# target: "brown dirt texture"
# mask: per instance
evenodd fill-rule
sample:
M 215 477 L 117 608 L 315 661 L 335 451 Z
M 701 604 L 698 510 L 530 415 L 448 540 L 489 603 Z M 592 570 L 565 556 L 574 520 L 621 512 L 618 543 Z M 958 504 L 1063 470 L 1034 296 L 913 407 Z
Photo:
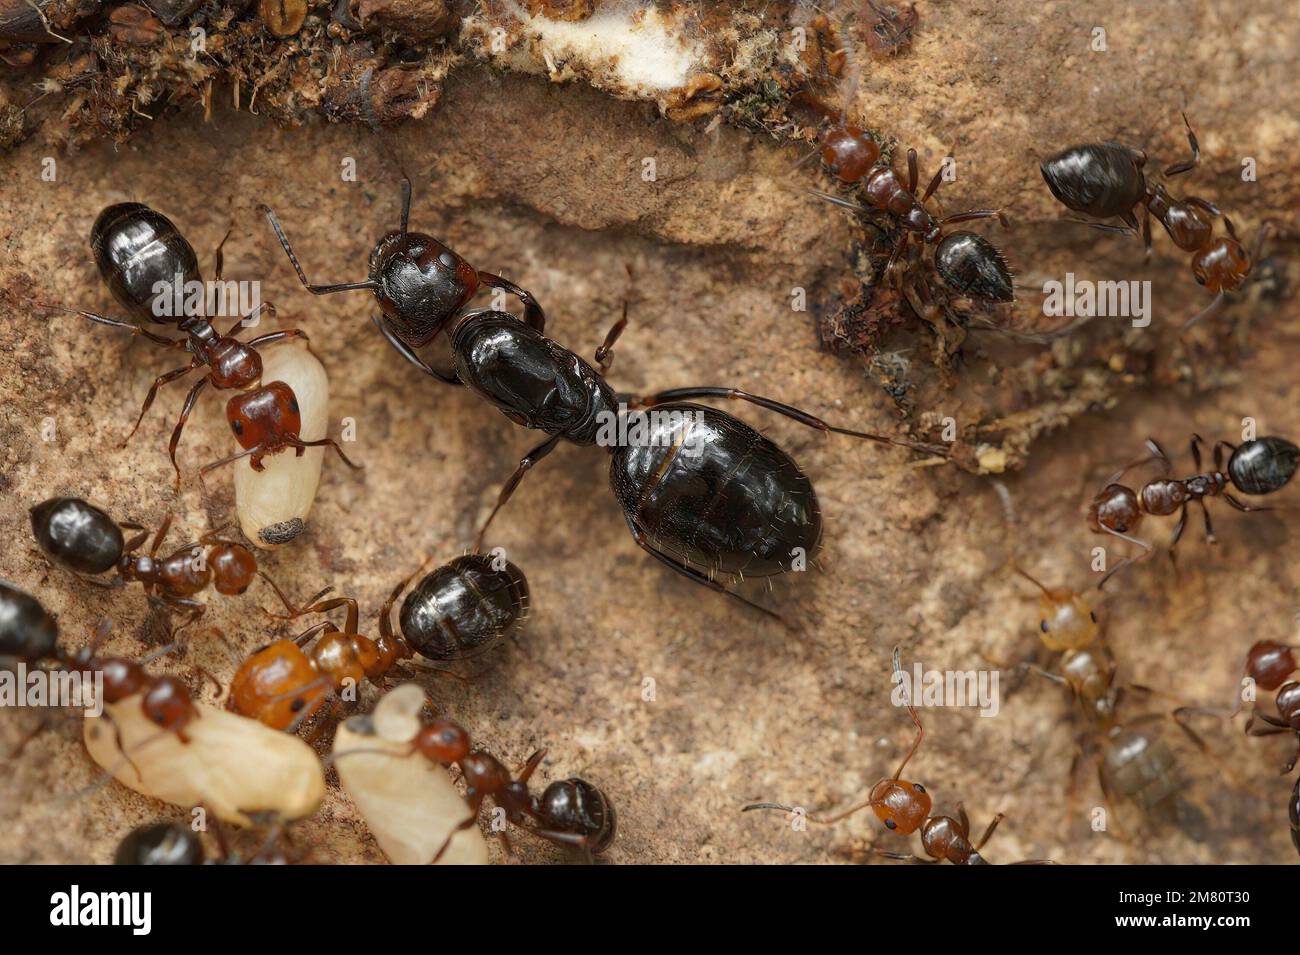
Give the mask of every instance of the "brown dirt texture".
M 870 849 L 920 850 L 862 813 L 836 826 L 794 831 L 781 814 L 741 813 L 745 803 L 773 799 L 815 808 L 847 805 L 892 771 L 913 737 L 906 713 L 890 704 L 890 650 L 937 670 L 979 669 L 1032 656 L 1038 644 L 1035 591 L 1006 567 L 1012 557 L 1047 583 L 1085 589 L 1095 580 L 1086 500 L 1155 436 L 1190 475 L 1189 436 L 1238 442 L 1247 417 L 1264 433 L 1298 437 L 1300 312 L 1293 295 L 1300 188 L 1290 167 L 1300 132 L 1300 22 L 1287 2 L 919 2 L 915 38 L 892 58 L 856 57 L 861 77 L 848 113 L 902 151 L 917 148 L 924 182 L 946 154 L 959 170 L 939 194 L 944 210 L 1004 208 L 1012 227 L 973 225 L 1004 248 L 1022 287 L 1016 307 L 983 317 L 1038 333 L 1064 321 L 1035 314 L 1042 281 L 1065 274 L 1151 281 L 1151 326 L 1107 318 L 1045 344 L 963 329 L 959 358 L 939 368 L 935 332 L 903 308 L 873 342 L 829 341 L 834 316 L 858 295 L 874 230 L 800 189 L 841 190 L 805 156 L 815 121 L 778 125 L 789 96 L 738 107 L 780 58 L 760 58 L 764 75 L 721 72 L 716 107 L 683 115 L 683 99 L 628 95 L 573 67 L 555 83 L 448 39 L 420 62 L 438 88 L 415 117 L 377 129 L 346 114 L 236 111 L 227 95 L 179 104 L 121 136 L 92 136 L 70 151 L 55 116 L 44 116 L 0 160 L 0 574 L 38 596 L 75 646 L 108 616 L 116 654 L 142 655 L 162 639 L 139 587 L 102 591 L 45 562 L 32 540 L 26 510 L 52 494 L 82 496 L 149 526 L 174 512 L 177 543 L 235 519 L 230 473 L 198 483 L 197 467 L 233 451 L 218 399 L 206 394 L 180 445 L 185 484 L 175 496 L 165 449 L 184 386 L 165 388 L 132 442 L 119 449 L 150 384 L 175 358 L 145 341 L 27 304 L 30 297 L 119 314 L 92 261 L 86 238 L 100 208 L 133 199 L 165 211 L 199 250 L 204 270 L 227 228 L 226 277 L 259 280 L 281 327 L 304 328 L 331 374 L 333 431 L 354 418 L 356 474 L 329 455 L 307 533 L 258 560 L 288 592 L 303 597 L 329 585 L 360 600 L 367 631 L 388 591 L 429 553 L 445 560 L 465 551 L 519 457 L 539 441 L 462 389 L 443 388 L 400 360 L 371 326 L 368 293 L 313 297 L 299 285 L 257 206 L 275 208 L 313 282 L 361 280 L 374 241 L 397 224 L 401 170 L 414 180 L 413 226 L 532 291 L 547 309 L 549 337 L 589 358 L 629 296 L 631 321 L 609 376 L 620 392 L 720 384 L 778 398 L 847 428 L 936 437 L 947 417 L 958 425 L 963 467 L 808 429 L 754 407 L 727 406 L 791 452 L 814 481 L 825 517 L 824 549 L 811 571 L 741 590 L 797 623 L 795 634 L 661 568 L 633 543 L 609 487 L 604 454 L 565 445 L 530 474 L 489 535 L 529 577 L 534 610 L 520 639 L 475 663 L 469 681 L 422 676 L 434 700 L 511 766 L 545 745 L 542 781 L 580 774 L 606 791 L 620 813 L 612 863 L 808 863 L 878 860 Z M 997 811 L 1008 816 L 985 853 L 992 862 L 1294 862 L 1285 808 L 1292 781 L 1277 774 L 1295 739 L 1245 737 L 1242 718 L 1196 717 L 1208 754 L 1166 721 L 1152 724 L 1179 757 L 1199 826 L 1156 825 L 1121 802 L 1111 831 L 1093 832 L 1089 812 L 1104 804 L 1083 723 L 1060 686 L 1006 671 L 997 717 L 957 708 L 923 709 L 926 741 L 907 770 L 945 806 L 963 803 L 978 829 Z M 1099 615 L 1122 676 L 1190 704 L 1231 705 L 1245 652 L 1254 639 L 1293 640 L 1297 582 L 1294 510 L 1241 514 L 1212 501 L 1218 543 L 1208 544 L 1194 510 L 1174 567 L 1161 553 L 1115 579 Z M 1180 337 L 1177 328 L 1209 299 L 1160 227 L 1149 263 L 1136 239 L 1067 225 L 1037 171 L 1037 160 L 1074 142 L 1115 139 L 1149 150 L 1153 170 L 1186 155 L 1182 109 L 1200 134 L 1203 162 L 1177 186 L 1221 205 L 1244 236 L 1277 222 L 1254 283 L 1222 314 Z M 186 812 L 100 781 L 70 716 L 59 720 L 0 770 L 0 862 L 104 862 L 130 827 Z M 375 863 L 384 859 L 332 773 L 326 804 L 294 831 L 318 862 Z M 263 616 L 274 597 L 258 583 L 240 598 L 209 595 L 207 617 L 244 654 L 293 629 Z M 184 661 L 158 661 L 212 703 L 220 698 L 188 663 L 228 681 L 235 665 L 217 642 L 197 642 Z M 738 27 L 784 39 L 812 5 L 735 5 Z M 34 714 L 0 711 L 0 747 L 15 744 Z M 515 845 L 528 862 L 565 861 L 562 849 L 520 838 Z M 1010 526 L 988 473 L 1001 471 L 1019 518 Z M 7 102 L 34 95 L 30 73 L 5 77 Z M 1177 706 L 1159 696 L 1126 704 L 1130 717 Z M 820 92 L 832 101 L 851 85 L 820 75 Z M 1143 531 L 1159 540 L 1173 522 L 1150 519 Z M 808 311 L 791 309 L 794 289 L 806 289 Z M 1082 740 L 1077 786 L 1069 774 Z

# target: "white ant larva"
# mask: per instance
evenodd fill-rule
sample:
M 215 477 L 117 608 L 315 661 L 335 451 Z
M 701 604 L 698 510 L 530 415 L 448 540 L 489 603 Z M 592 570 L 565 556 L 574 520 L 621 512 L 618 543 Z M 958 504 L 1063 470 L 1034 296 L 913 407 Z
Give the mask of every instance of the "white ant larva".
M 235 500 L 241 528 L 248 539 L 261 547 L 272 547 L 288 543 L 303 532 L 318 489 L 324 451 L 323 447 L 307 447 L 299 457 L 291 447 L 265 457 L 264 470 L 258 471 L 246 465 L 235 468 Z M 305 442 L 324 439 L 328 424 L 329 384 L 325 368 L 305 345 L 287 344 L 266 353 L 263 366 L 263 382 L 283 381 L 293 390 L 301 420 L 300 438 Z
M 469 808 L 444 769 L 418 753 L 410 744 L 420 727 L 419 713 L 425 702 L 424 692 L 414 684 L 403 684 L 383 697 L 372 715 L 353 716 L 340 725 L 334 739 L 332 758 L 343 788 L 360 811 L 381 849 L 394 864 L 429 864 L 453 829 L 469 816 Z M 477 826 L 458 831 L 437 864 L 487 864 L 487 845 Z
M 135 694 L 113 703 L 104 702 L 104 716 L 85 716 L 83 737 L 91 758 L 118 781 L 141 794 L 184 807 L 203 806 L 225 821 L 246 826 L 254 824 L 248 815 L 266 812 L 285 822 L 314 814 L 325 794 L 324 770 L 314 751 L 298 737 L 270 729 L 256 721 L 196 701 L 182 731 L 164 729 L 148 718 L 142 705 L 142 694 Z

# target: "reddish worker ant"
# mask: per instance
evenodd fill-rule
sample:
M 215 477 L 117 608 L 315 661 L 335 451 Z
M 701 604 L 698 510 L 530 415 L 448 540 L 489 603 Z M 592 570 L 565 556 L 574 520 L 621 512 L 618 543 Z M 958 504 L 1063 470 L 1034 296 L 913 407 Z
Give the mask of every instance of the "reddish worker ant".
M 1287 760 L 1282 771 L 1284 775 L 1291 772 L 1300 758 L 1300 683 L 1288 679 L 1298 668 L 1293 646 L 1266 640 L 1255 642 L 1246 657 L 1245 672 L 1261 690 L 1276 691 L 1275 702 L 1279 716 L 1274 717 L 1255 708 L 1246 725 L 1246 732 L 1253 736 L 1266 736 L 1292 732 L 1296 737 L 1297 749 Z M 1288 811 L 1292 842 L 1300 853 L 1300 780 L 1296 781 L 1288 805 Z M 1256 726 L 1256 719 L 1265 725 Z
M 1146 443 L 1150 455 L 1130 464 L 1112 476 L 1105 487 L 1091 502 L 1088 509 L 1088 522 L 1095 533 L 1105 532 L 1138 545 L 1148 552 L 1152 549 L 1149 543 L 1130 535 L 1145 515 L 1164 516 L 1180 514 L 1169 547 L 1176 545 L 1186 525 L 1188 504 L 1195 501 L 1203 511 L 1207 540 L 1214 542 L 1211 518 L 1205 501 L 1209 497 L 1221 496 L 1235 509 L 1246 512 L 1270 509 L 1245 504 L 1227 490 L 1231 487 L 1244 494 L 1262 495 L 1276 492 L 1290 482 L 1300 462 L 1300 448 L 1284 438 L 1271 436 L 1248 441 L 1237 447 L 1222 440 L 1214 444 L 1214 471 L 1182 479 L 1170 478 L 1172 466 L 1169 458 L 1160 445 L 1150 438 Z M 1161 462 L 1165 476 L 1148 482 L 1138 491 L 1118 483 L 1127 470 L 1153 460 Z M 1190 447 L 1195 468 L 1200 471 L 1202 437 L 1193 434 Z M 1223 454 L 1225 447 L 1232 452 L 1224 469 Z
M 970 841 L 970 821 L 963 807 L 958 806 L 956 815 L 932 814 L 932 798 L 922 784 L 902 779 L 902 775 L 908 763 L 920 747 L 924 734 L 922 724 L 908 694 L 905 705 L 917 731 L 916 738 L 894 774 L 873 785 L 867 800 L 831 816 L 806 814 L 807 821 L 831 825 L 869 807 L 886 828 L 902 835 L 909 835 L 920 829 L 923 849 L 929 858 L 877 849 L 876 853 L 887 858 L 932 863 L 947 861 L 959 865 L 982 865 L 988 862 L 979 853 L 1005 816 L 999 812 L 976 843 Z M 745 806 L 742 811 L 777 810 L 792 813 L 799 811 L 796 807 L 774 803 L 753 803 Z M 894 674 L 901 675 L 900 652 L 896 646 L 893 655 Z M 1053 864 L 1045 860 L 1031 860 L 1019 864 Z
M 1143 170 L 1147 157 L 1144 151 L 1113 142 L 1075 145 L 1042 161 L 1039 168 L 1052 194 L 1070 210 L 1102 219 L 1118 216 L 1126 225 L 1122 228 L 1089 223 L 1092 227 L 1139 234 L 1139 223 L 1134 209 L 1142 209 L 1141 233 L 1148 255 L 1151 248 L 1150 216 L 1158 219 L 1179 248 L 1192 254 L 1191 265 L 1195 280 L 1216 296 L 1209 305 L 1183 324 L 1184 329 L 1219 310 L 1229 293 L 1243 286 L 1260 254 L 1270 227 L 1261 227 L 1252 250 L 1248 255 L 1228 217 L 1223 217 L 1228 236 L 1214 237 L 1213 220 L 1222 214 L 1210 201 L 1194 196 L 1180 200 L 1172 196 L 1163 184 L 1148 182 Z M 1200 146 L 1185 114 L 1183 116 L 1192 158 L 1165 167 L 1166 178 L 1192 171 L 1200 162 Z
M 117 300 L 137 321 L 171 325 L 186 336 L 183 340 L 163 337 L 137 324 L 62 305 L 35 303 L 40 307 L 65 311 L 111 327 L 122 328 L 167 348 L 186 350 L 192 355 L 190 363 L 159 376 L 150 388 L 134 428 L 122 443 L 123 447 L 136 432 L 162 386 L 206 365 L 209 371 L 190 389 L 169 443 L 169 456 L 176 473 L 176 488 L 180 487 L 180 470 L 175 456 L 183 430 L 202 390 L 210 383 L 215 389 L 244 391 L 258 384 L 262 376 L 261 346 L 296 339 L 309 340 L 299 329 L 278 330 L 242 343 L 233 336 L 240 327 L 255 321 L 264 309 L 274 312 L 273 306 L 260 304 L 221 335 L 205 315 L 168 315 L 159 304 L 177 284 L 199 280 L 197 258 L 192 247 L 170 220 L 141 203 L 123 203 L 107 207 L 98 217 L 91 232 L 91 244 L 101 273 Z M 302 442 L 287 415 L 272 426 L 266 416 L 287 412 L 290 402 L 279 389 L 248 397 L 238 409 L 228 405 L 227 416 L 234 428 L 236 410 L 246 411 L 250 405 L 261 411 L 260 428 L 269 441 L 259 449 L 259 457 L 293 445 L 300 455 L 303 447 L 329 444 L 342 453 L 330 439 Z M 215 277 L 220 282 L 223 268 L 222 246 L 217 247 Z

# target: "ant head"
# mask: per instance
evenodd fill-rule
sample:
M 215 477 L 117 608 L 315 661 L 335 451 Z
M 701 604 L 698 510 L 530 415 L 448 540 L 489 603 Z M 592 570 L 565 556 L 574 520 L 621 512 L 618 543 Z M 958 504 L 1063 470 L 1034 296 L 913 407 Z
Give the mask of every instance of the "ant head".
M 1236 238 L 1219 237 L 1195 254 L 1192 259 L 1192 269 L 1197 282 L 1211 292 L 1234 291 L 1241 287 L 1251 270 L 1250 258 Z
M 440 718 L 432 721 L 423 727 L 414 739 L 414 747 L 429 760 L 445 764 L 458 763 L 469 755 L 470 739 L 468 732 L 462 727 L 450 720 Z
M 1090 526 L 1094 532 L 1108 530 L 1120 533 L 1127 533 L 1139 524 L 1143 516 L 1137 493 L 1129 487 L 1118 484 L 1109 484 L 1094 498 L 1089 507 L 1088 517 Z
M 1017 565 L 1015 571 L 1040 589 L 1041 595 L 1039 600 L 1041 640 L 1046 647 L 1055 652 L 1085 647 L 1094 641 L 1098 632 L 1097 617 L 1091 601 L 1087 595 L 1063 588 L 1048 588 Z
M 392 329 L 406 344 L 417 347 L 427 344 L 470 299 L 480 287 L 479 273 L 463 258 L 433 237 L 420 233 L 391 232 L 383 238 L 372 253 L 370 263 L 370 278 L 378 284 L 375 294 Z
M 227 402 L 226 417 L 240 446 L 247 450 L 259 448 L 273 450 L 284 446 L 286 437 L 298 438 L 301 428 L 301 416 L 297 399 L 291 387 L 283 381 L 274 381 L 262 387 L 235 395 Z
M 876 142 L 858 127 L 846 124 L 839 124 L 831 127 L 822 134 L 820 151 L 823 162 L 830 173 L 845 183 L 856 183 L 865 177 L 881 156 L 880 149 Z
M 161 728 L 173 731 L 179 731 L 198 715 L 189 693 L 183 683 L 174 677 L 165 676 L 155 679 L 146 691 L 142 704 L 146 717 Z
M 932 804 L 931 796 L 921 784 L 896 778 L 880 780 L 873 788 L 870 795 L 871 808 L 886 828 L 905 835 L 916 831 L 929 815 Z
M 1257 642 L 1251 647 L 1246 659 L 1245 670 L 1261 690 L 1272 691 L 1278 689 L 1290 674 L 1296 670 L 1297 664 L 1293 651 L 1290 646 L 1266 640 Z
M 102 673 L 104 698 L 106 703 L 116 703 L 141 691 L 148 682 L 149 678 L 140 664 L 122 658 L 110 657 L 97 660 L 97 669 Z M 88 666 L 93 658 L 87 647 L 77 653 L 74 658 L 76 665 Z

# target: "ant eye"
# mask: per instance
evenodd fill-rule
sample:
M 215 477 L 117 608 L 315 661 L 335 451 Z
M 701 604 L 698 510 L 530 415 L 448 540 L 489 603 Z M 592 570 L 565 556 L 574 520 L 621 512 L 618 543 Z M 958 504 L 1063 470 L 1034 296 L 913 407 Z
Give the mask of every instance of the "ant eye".
M 439 255 L 438 262 L 447 269 L 453 269 L 456 267 L 457 263 L 455 256 L 449 252 L 444 252 Z
M 1097 617 L 1095 611 L 1090 611 L 1089 615 L 1092 622 L 1097 623 Z
M 924 794 L 926 791 L 922 784 L 914 783 L 914 789 L 918 792 Z
M 243 422 L 238 419 L 236 419 L 231 422 L 232 431 L 237 435 L 242 435 L 244 430 Z
M 896 823 L 893 819 L 887 819 L 884 823 L 887 829 L 894 830 L 898 827 Z
M 1042 620 L 1040 623 L 1040 627 L 1041 631 L 1045 633 L 1049 631 L 1049 628 L 1046 620 Z
M 289 405 L 291 410 L 294 414 L 298 414 L 300 411 L 298 403 L 296 397 L 291 398 Z

